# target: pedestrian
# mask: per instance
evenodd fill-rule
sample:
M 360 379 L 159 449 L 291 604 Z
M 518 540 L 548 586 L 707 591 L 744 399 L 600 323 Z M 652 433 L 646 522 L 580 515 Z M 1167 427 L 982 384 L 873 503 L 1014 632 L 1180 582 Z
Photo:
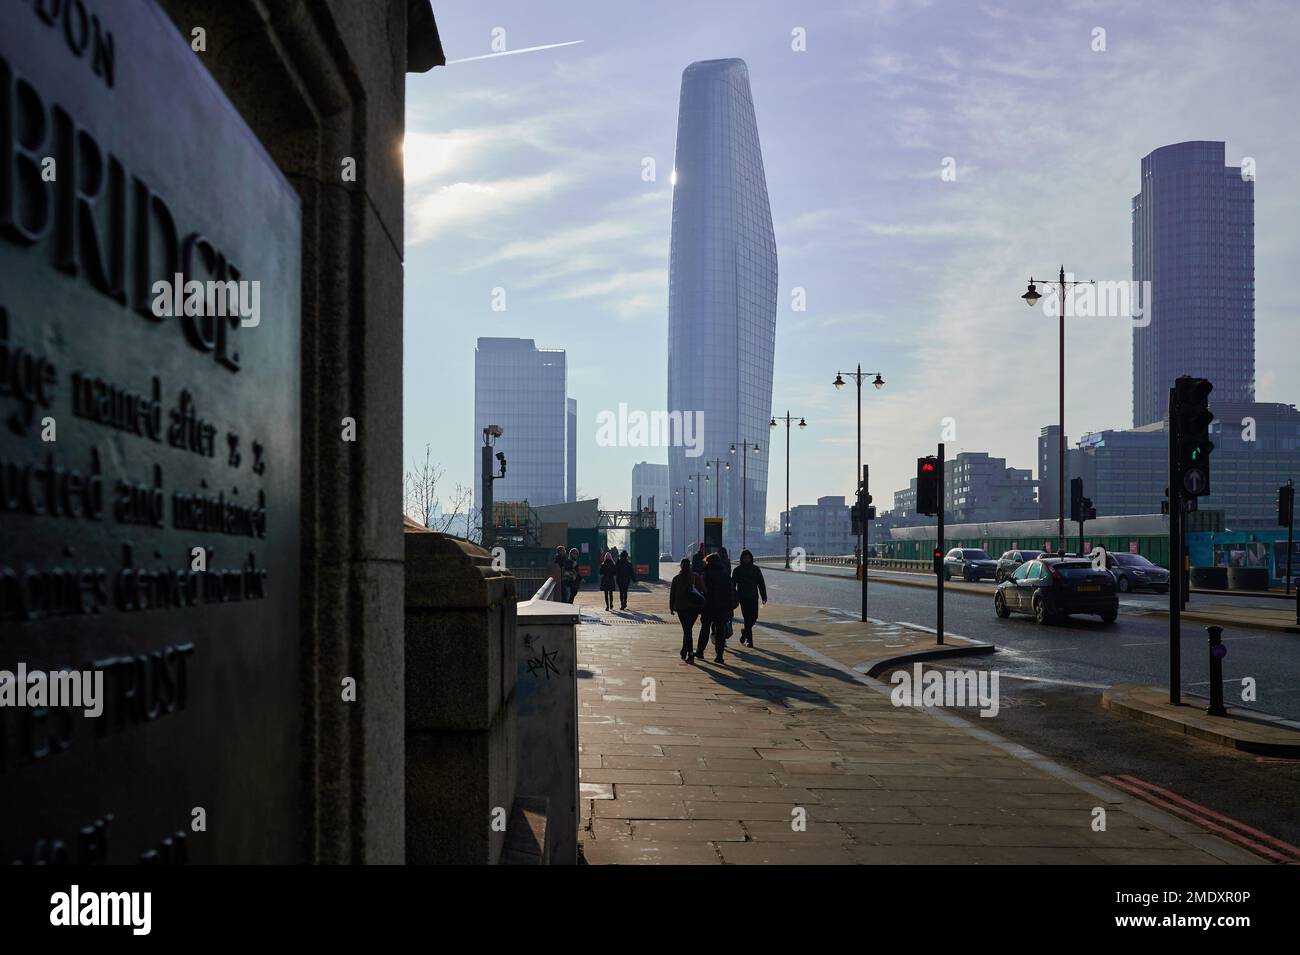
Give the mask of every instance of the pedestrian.
M 725 569 L 729 576 L 732 571 L 732 566 L 727 549 L 721 546 L 718 552 L 723 562 L 724 569 Z
M 705 551 L 702 543 L 691 559 L 692 570 L 698 574 L 703 575 Z
M 617 571 L 615 562 L 608 552 L 606 553 L 599 569 L 601 589 L 604 593 L 605 601 L 605 610 L 613 611 L 613 595 L 616 585 Z
M 623 549 L 616 563 L 616 580 L 620 597 L 620 610 L 627 610 L 627 597 L 630 584 L 635 581 L 635 569 L 631 562 L 627 551 Z
M 581 579 L 578 560 L 579 554 L 577 548 L 571 548 L 569 552 L 565 563 L 564 578 L 566 589 L 566 601 L 571 604 L 575 603 L 576 595 L 580 587 Z
M 670 612 L 677 615 L 683 631 L 683 639 L 680 655 L 684 662 L 693 663 L 695 658 L 692 631 L 695 622 L 699 617 L 705 602 L 703 591 L 703 581 L 691 570 L 691 561 L 684 557 L 680 562 L 680 573 L 673 578 L 670 591 Z
M 767 602 L 765 582 L 760 568 L 754 561 L 752 552 L 746 549 L 741 552 L 739 562 L 733 573 L 733 583 L 738 598 L 743 620 L 741 643 L 753 648 L 753 626 L 757 619 L 760 597 L 763 604 Z
M 705 609 L 706 622 L 701 628 L 696 656 L 702 657 L 711 634 L 714 643 L 715 663 L 724 663 L 725 639 L 725 630 L 734 609 L 734 590 L 731 579 L 725 571 L 721 558 L 716 554 L 710 554 L 704 559 Z
M 564 567 L 566 560 L 565 550 L 562 544 L 556 547 L 550 567 L 548 576 L 553 582 L 551 594 L 551 601 L 565 601 Z

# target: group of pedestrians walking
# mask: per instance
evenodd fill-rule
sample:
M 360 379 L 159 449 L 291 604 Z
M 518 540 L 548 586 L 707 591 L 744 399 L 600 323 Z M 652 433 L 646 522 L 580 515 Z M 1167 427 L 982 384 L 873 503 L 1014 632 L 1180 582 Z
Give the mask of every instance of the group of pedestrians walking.
M 605 597 L 605 610 L 613 610 L 613 596 L 616 586 L 620 597 L 620 610 L 626 610 L 628 589 L 635 580 L 634 568 L 626 551 L 611 550 L 604 555 L 600 564 L 600 585 Z
M 706 556 L 702 545 L 693 557 L 681 561 L 679 573 L 671 583 L 669 610 L 679 618 L 684 633 L 680 656 L 684 662 L 691 663 L 704 657 L 709 640 L 713 640 L 716 663 L 723 663 L 726 641 L 731 637 L 734 613 L 737 608 L 741 610 L 743 625 L 740 639 L 742 644 L 753 648 L 753 628 L 758 616 L 759 602 L 767 603 L 767 593 L 762 573 L 748 549 L 742 551 L 739 563 L 733 570 L 727 550 L 723 548 Z M 696 620 L 702 621 L 697 645 L 692 636 Z
M 598 567 L 600 589 L 604 592 L 606 610 L 613 610 L 613 595 L 616 588 L 619 594 L 621 610 L 627 610 L 627 596 L 630 585 L 636 582 L 635 569 L 626 550 L 611 549 L 600 556 Z M 575 548 L 566 551 L 562 545 L 557 547 L 550 570 L 550 577 L 556 581 L 553 593 L 553 599 L 561 602 L 574 603 L 582 578 L 579 566 L 579 551 Z

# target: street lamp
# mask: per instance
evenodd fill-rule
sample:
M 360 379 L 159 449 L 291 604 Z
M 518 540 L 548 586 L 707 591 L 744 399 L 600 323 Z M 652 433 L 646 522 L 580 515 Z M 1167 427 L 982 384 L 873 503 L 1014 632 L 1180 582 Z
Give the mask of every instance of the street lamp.
M 714 516 L 721 517 L 720 504 L 721 471 L 724 470 L 722 466 L 723 463 L 719 457 L 711 460 L 706 460 L 706 470 L 714 470 L 715 464 L 719 475 L 718 479 L 715 483 L 715 512 Z M 725 465 L 725 470 L 731 470 L 731 462 L 726 460 Z M 708 480 L 708 474 L 705 479 Z
M 873 385 L 878 391 L 886 384 L 880 372 L 863 372 L 859 363 L 855 371 L 847 373 L 856 383 L 857 391 L 857 465 L 855 473 L 855 484 L 859 489 L 859 504 L 865 504 L 862 500 L 861 424 L 862 416 L 862 384 L 865 377 L 874 375 Z M 867 556 L 865 552 L 865 508 L 863 508 L 862 519 L 859 524 L 859 530 L 857 550 L 859 558 L 862 562 L 863 593 L 862 598 L 862 619 L 865 623 L 867 618 L 866 573 Z M 838 372 L 833 383 L 837 390 L 842 389 L 845 383 L 842 372 Z
M 753 453 L 758 454 L 760 450 L 758 443 L 751 444 L 746 441 L 741 441 L 742 453 L 742 552 L 747 546 L 747 451 L 752 447 Z M 729 454 L 736 454 L 736 446 L 734 443 L 730 445 Z
M 790 568 L 790 532 L 791 517 L 789 497 L 790 489 L 790 429 L 793 419 L 787 409 L 787 414 L 779 419 L 773 416 L 770 422 L 770 428 L 775 431 L 779 420 L 784 421 L 787 430 L 786 493 L 785 526 L 784 534 L 785 540 L 785 570 Z M 802 430 L 807 426 L 804 418 L 800 417 L 798 425 Z
M 673 522 L 672 545 L 674 550 L 675 548 L 678 525 L 681 525 L 683 533 L 683 550 L 678 553 L 684 556 L 685 546 L 685 523 L 684 510 L 681 518 L 674 510 L 673 517 Z M 683 494 L 684 488 L 673 488 L 675 508 L 684 508 L 683 500 L 678 496 Z
M 703 542 L 703 520 L 702 516 L 703 492 L 701 485 L 701 477 L 706 483 L 709 477 L 701 472 L 697 472 L 687 476 L 688 481 L 694 482 L 690 488 L 690 493 L 696 499 L 698 530 L 699 528 L 699 542 Z M 697 494 L 697 488 L 701 493 Z
M 1092 280 L 1084 281 L 1066 281 L 1062 264 L 1058 277 L 1059 321 L 1059 419 L 1058 450 L 1058 528 L 1059 548 L 1061 552 L 1065 551 L 1064 517 L 1065 511 L 1065 476 L 1066 444 L 1064 419 L 1065 397 L 1064 381 L 1065 377 L 1065 291 L 1067 286 L 1071 287 L 1088 284 L 1095 284 Z M 1027 290 L 1021 297 L 1029 307 L 1034 307 L 1042 297 L 1037 290 L 1035 280 L 1031 275 Z

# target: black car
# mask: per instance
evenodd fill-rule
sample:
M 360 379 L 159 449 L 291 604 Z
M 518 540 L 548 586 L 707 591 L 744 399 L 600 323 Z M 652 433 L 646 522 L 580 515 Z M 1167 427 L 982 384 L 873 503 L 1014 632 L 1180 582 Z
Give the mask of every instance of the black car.
M 954 548 L 946 554 L 944 561 L 944 580 L 951 580 L 953 575 L 960 574 L 964 580 L 975 581 L 984 578 L 995 579 L 998 562 L 991 558 L 985 550 L 973 548 Z
M 1157 593 L 1167 593 L 1169 588 L 1169 572 L 1140 554 L 1106 552 L 1106 566 L 1115 578 L 1120 593 L 1142 590 L 1150 590 Z M 1098 552 L 1093 552 L 1094 559 L 1098 556 Z
M 1016 612 L 1031 613 L 1040 624 L 1072 614 L 1097 614 L 1105 624 L 1114 622 L 1118 615 L 1118 598 L 1116 581 L 1112 574 L 1084 559 L 1048 557 L 1028 561 L 1015 570 L 1009 578 L 998 585 L 994 597 L 994 608 L 998 616 L 1005 618 Z
M 994 579 L 999 583 L 1011 576 L 1015 569 L 1025 562 L 1038 558 L 1044 554 L 1041 550 L 1007 550 L 998 560 Z

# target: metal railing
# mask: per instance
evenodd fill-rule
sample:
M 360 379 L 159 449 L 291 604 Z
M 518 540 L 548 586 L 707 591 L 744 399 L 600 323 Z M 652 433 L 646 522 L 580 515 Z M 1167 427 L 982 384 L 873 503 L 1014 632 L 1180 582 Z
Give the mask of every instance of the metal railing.
M 932 570 L 932 561 L 914 559 L 873 557 L 868 559 L 868 566 L 889 569 L 914 570 L 928 572 Z M 857 562 L 853 554 L 844 556 L 806 556 L 802 558 L 805 564 L 815 564 L 854 567 Z M 783 555 L 755 558 L 761 562 L 785 561 Z

